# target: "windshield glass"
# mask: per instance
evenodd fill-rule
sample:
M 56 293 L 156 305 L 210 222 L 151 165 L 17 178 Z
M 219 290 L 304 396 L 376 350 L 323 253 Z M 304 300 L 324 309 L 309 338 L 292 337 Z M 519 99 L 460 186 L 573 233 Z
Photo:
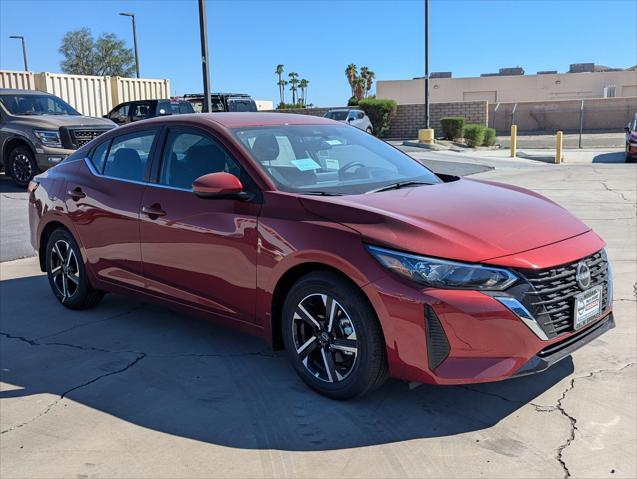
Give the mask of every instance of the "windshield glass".
M 330 111 L 325 114 L 325 117 L 331 119 L 339 121 L 345 121 L 348 115 L 348 111 Z
M 64 101 L 57 97 L 50 95 L 27 94 L 23 95 L 17 94 L 0 95 L 0 100 L 9 112 L 14 115 L 79 115 L 79 113 Z
M 420 163 L 393 147 L 358 129 L 336 124 L 332 125 L 292 125 L 272 127 L 256 127 L 232 130 L 234 134 L 250 153 L 254 160 L 267 174 L 281 191 L 313 194 L 360 194 L 398 182 L 413 181 L 427 183 L 441 183 L 440 179 Z

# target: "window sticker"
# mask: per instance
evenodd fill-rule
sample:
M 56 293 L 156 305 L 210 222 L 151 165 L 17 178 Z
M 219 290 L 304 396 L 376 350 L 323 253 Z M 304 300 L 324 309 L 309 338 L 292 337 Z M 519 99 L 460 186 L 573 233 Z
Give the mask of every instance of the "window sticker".
M 337 170 L 340 168 L 339 161 L 335 159 L 331 159 L 327 158 L 328 159 L 325 159 L 326 168 L 332 170 Z
M 326 140 L 326 143 L 332 146 L 341 145 L 342 143 L 340 140 L 336 139 L 332 139 L 330 140 Z
M 291 162 L 298 170 L 303 171 L 314 170 L 319 169 L 322 167 L 311 158 L 303 158 L 301 159 L 292 160 Z

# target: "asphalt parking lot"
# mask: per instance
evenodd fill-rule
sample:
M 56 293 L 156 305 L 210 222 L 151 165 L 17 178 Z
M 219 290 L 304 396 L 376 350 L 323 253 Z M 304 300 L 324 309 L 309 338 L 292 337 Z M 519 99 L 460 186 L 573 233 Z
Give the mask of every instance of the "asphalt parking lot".
M 636 216 L 637 164 L 624 164 L 621 152 L 586 151 L 567 154 L 566 164 L 550 166 L 529 150 L 527 159 L 509 160 L 502 151 L 468 154 L 410 151 L 415 157 L 437 162 L 436 170 L 471 171 L 475 177 L 511 183 L 530 188 L 560 203 L 592 227 L 606 240 L 615 276 L 614 304 L 616 328 L 544 373 L 499 383 L 460 387 L 410 386 L 400 381 L 390 381 L 376 393 L 357 401 L 335 402 L 310 392 L 297 378 L 282 353 L 275 353 L 253 338 L 118 295 L 109 295 L 95 310 L 79 312 L 66 311 L 54 299 L 34 257 L 0 264 L 0 476 L 4 478 L 62 477 L 344 477 L 614 477 L 637 477 L 637 227 Z M 4 250 L 7 225 L 23 224 L 19 214 L 6 214 L 24 193 L 2 191 L 2 242 Z

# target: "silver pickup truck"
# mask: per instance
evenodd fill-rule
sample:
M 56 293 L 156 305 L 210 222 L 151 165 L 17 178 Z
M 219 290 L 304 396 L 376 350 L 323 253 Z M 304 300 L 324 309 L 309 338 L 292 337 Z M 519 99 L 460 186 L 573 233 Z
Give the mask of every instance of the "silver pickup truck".
M 33 176 L 57 164 L 80 147 L 94 138 L 116 126 L 112 121 L 107 119 L 84 116 L 58 97 L 41 91 L 10 89 L 0 89 L 0 166 L 20 187 L 26 187 Z

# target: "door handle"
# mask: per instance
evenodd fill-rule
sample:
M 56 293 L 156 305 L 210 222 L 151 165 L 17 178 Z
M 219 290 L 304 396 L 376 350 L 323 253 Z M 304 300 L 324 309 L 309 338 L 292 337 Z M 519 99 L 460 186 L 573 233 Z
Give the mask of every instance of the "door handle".
M 79 186 L 74 189 L 72 190 L 69 189 L 67 192 L 68 196 L 72 198 L 72 199 L 76 201 L 78 200 L 86 197 L 86 195 Z
M 161 208 L 159 204 L 155 204 L 151 206 L 143 206 L 142 209 L 142 213 L 146 214 L 148 216 L 152 219 L 166 215 L 166 212 L 162 209 Z

